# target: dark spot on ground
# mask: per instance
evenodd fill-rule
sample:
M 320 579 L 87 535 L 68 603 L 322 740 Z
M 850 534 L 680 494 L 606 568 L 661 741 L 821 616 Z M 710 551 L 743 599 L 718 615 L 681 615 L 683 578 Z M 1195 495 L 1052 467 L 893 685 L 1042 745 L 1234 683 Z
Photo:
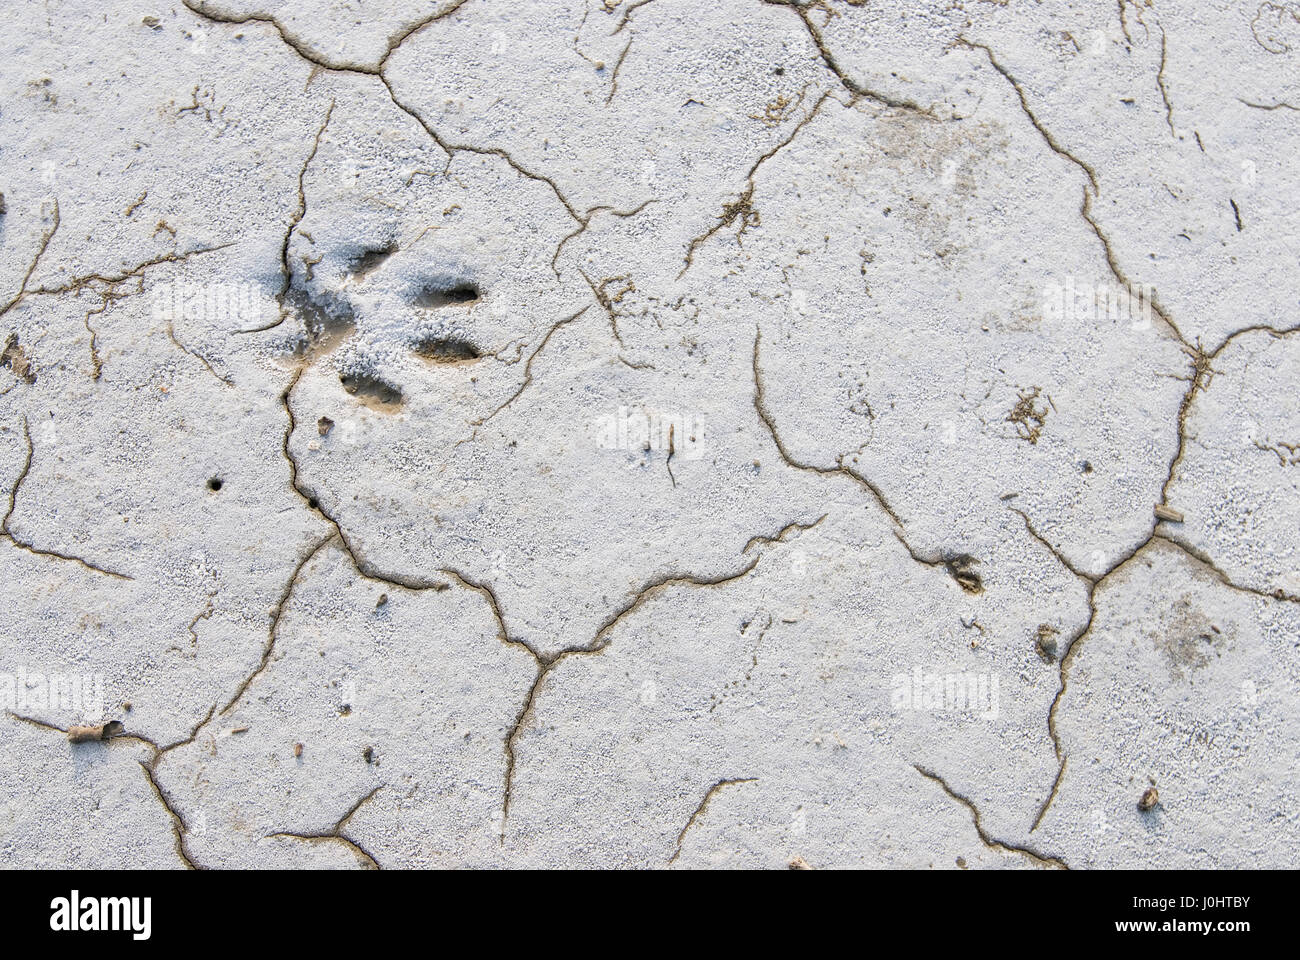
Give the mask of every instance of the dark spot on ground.
M 394 242 L 390 242 L 384 246 L 367 249 L 356 255 L 352 260 L 350 266 L 351 273 L 357 277 L 364 277 L 378 268 L 390 257 L 398 251 L 398 245 Z
M 436 337 L 418 342 L 414 349 L 417 354 L 436 363 L 457 363 L 480 358 L 482 354 L 474 344 L 462 338 L 456 337 Z
M 982 577 L 973 569 L 980 561 L 972 556 L 964 553 L 950 556 L 944 560 L 944 567 L 962 589 L 968 593 L 977 594 L 983 591 Z
M 445 285 L 441 284 L 425 286 L 413 299 L 414 306 L 428 309 L 472 303 L 479 299 L 480 291 L 474 284 L 463 284 Z

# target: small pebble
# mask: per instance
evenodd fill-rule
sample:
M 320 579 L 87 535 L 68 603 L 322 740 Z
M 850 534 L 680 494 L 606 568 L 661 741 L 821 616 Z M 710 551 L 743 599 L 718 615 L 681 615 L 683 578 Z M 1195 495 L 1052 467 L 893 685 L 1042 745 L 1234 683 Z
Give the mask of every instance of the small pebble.
M 1182 523 L 1184 520 L 1184 515 L 1180 512 L 1163 504 L 1157 504 L 1154 509 L 1155 516 L 1161 520 L 1176 523 Z

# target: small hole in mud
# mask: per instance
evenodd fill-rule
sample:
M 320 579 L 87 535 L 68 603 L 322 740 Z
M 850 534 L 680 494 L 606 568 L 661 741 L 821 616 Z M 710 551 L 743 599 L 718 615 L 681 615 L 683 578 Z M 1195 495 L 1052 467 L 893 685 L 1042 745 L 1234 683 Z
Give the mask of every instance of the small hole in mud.
M 457 363 L 478 359 L 482 356 L 481 351 L 472 343 L 459 337 L 436 337 L 416 343 L 414 349 L 417 354 L 436 363 Z
M 223 481 L 219 478 L 213 477 L 208 482 L 208 487 L 211 491 L 216 492 L 221 490 L 223 486 Z
M 297 287 L 291 287 L 286 297 L 286 301 L 300 317 L 307 337 L 295 348 L 298 353 L 310 353 L 318 349 L 329 350 L 345 336 L 355 330 L 355 318 L 346 302 L 326 295 L 314 297 Z M 284 400 L 289 396 L 286 390 Z
M 308 499 L 308 504 L 311 509 L 315 510 L 319 509 L 319 502 L 317 498 L 313 497 Z
M 450 286 L 429 286 L 422 289 L 415 297 L 413 301 L 414 305 L 421 308 L 438 308 L 455 305 L 468 304 L 475 302 L 480 298 L 480 290 L 472 284 L 457 284 Z
M 360 278 L 364 277 L 378 268 L 390 257 L 398 251 L 397 243 L 391 242 L 382 247 L 365 250 L 353 258 L 350 265 L 350 270 L 353 275 Z
M 346 392 L 373 405 L 383 407 L 399 405 L 404 397 L 400 389 L 375 377 L 359 374 L 340 374 L 340 381 Z
M 980 561 L 972 556 L 964 553 L 949 556 L 943 561 L 947 571 L 965 592 L 975 594 L 983 593 L 984 587 L 982 578 L 974 568 Z

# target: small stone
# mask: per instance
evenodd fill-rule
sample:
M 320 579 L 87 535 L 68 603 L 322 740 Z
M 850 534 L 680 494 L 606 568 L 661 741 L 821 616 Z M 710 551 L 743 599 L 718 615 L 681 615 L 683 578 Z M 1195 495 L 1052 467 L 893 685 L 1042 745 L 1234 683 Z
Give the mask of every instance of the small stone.
M 293 751 L 295 758 L 299 758 L 303 755 L 304 745 L 300 742 L 294 744 Z
M 1138 809 L 1143 812 L 1147 812 L 1154 808 L 1159 802 L 1159 796 L 1158 791 L 1153 785 L 1144 791 L 1138 803 Z
M 1182 523 L 1184 520 L 1184 515 L 1180 512 L 1163 504 L 1156 504 L 1154 510 L 1155 516 L 1161 520 L 1176 523 Z
M 1058 647 L 1056 639 L 1057 630 L 1048 624 L 1041 624 L 1037 630 L 1037 637 L 1035 643 L 1035 650 L 1044 662 L 1051 663 L 1057 659 Z
M 90 726 L 72 726 L 67 730 L 67 740 L 72 743 L 106 740 L 122 734 L 125 726 L 119 721 L 110 721 L 103 724 Z
M 323 437 L 328 436 L 334 426 L 334 421 L 328 417 L 324 416 L 319 418 L 317 426 L 319 435 Z
M 37 378 L 33 371 L 31 362 L 20 345 L 19 338 L 16 333 L 11 333 L 7 339 L 0 354 L 0 366 L 8 366 L 17 377 L 29 384 L 34 384 Z

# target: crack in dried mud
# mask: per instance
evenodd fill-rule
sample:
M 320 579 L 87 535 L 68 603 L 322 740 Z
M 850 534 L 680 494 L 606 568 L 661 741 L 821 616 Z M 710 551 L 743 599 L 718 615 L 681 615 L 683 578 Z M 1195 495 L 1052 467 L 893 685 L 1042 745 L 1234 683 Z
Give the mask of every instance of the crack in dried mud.
M 368 802 L 386 786 L 382 784 L 375 787 L 353 804 L 329 830 L 313 833 L 300 833 L 289 831 L 279 831 L 267 834 L 267 838 L 287 838 L 310 843 L 325 842 L 340 842 L 347 846 L 367 869 L 380 870 L 381 866 L 377 859 L 357 841 L 342 833 L 350 819 Z
M 16 510 L 17 500 L 20 489 L 29 476 L 34 456 L 34 447 L 27 418 L 23 416 L 23 429 L 26 446 L 24 463 L 19 475 L 10 489 L 8 507 L 0 523 L 0 535 L 7 539 L 15 546 L 32 555 L 54 558 L 77 563 L 87 570 L 123 580 L 134 580 L 132 576 L 101 566 L 79 556 L 48 548 L 39 548 L 14 533 L 10 526 L 13 515 Z
M 747 778 L 733 778 L 719 780 L 710 786 L 702 799 L 678 834 L 673 851 L 666 864 L 670 866 L 679 858 L 684 840 L 687 833 L 703 814 L 714 796 L 727 787 L 741 784 L 758 782 L 758 778 L 751 777 Z
M 1006 843 L 989 836 L 983 827 L 980 812 L 974 803 L 967 797 L 955 791 L 942 776 L 924 767 L 913 764 L 914 768 L 922 776 L 938 785 L 948 797 L 960 803 L 970 812 L 976 832 L 981 842 L 987 847 L 998 852 L 1018 854 L 1025 857 L 1040 867 L 1063 869 L 1069 869 L 1068 864 L 1060 858 L 1042 854 L 1030 847 Z

